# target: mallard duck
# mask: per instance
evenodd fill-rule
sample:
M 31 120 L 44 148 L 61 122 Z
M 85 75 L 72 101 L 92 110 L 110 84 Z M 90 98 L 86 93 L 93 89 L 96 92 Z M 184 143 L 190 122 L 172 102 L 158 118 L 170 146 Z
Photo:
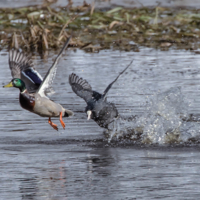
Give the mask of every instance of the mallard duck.
M 72 88 L 72 89 L 77 95 L 85 100 L 87 104 L 85 111 L 87 114 L 87 120 L 92 119 L 101 127 L 108 129 L 108 125 L 114 121 L 114 119 L 118 117 L 118 111 L 114 103 L 107 102 L 107 100 L 106 95 L 112 86 L 117 80 L 126 70 L 132 63 L 134 61 L 131 61 L 131 62 L 117 77 L 114 81 L 109 84 L 103 93 L 104 94 L 101 94 L 95 91 L 93 91 L 91 86 L 87 81 L 73 73 L 69 76 L 69 82 Z
M 71 38 L 70 36 L 65 44 L 52 65 L 43 79 L 39 73 L 35 69 L 32 62 L 31 58 L 23 53 L 15 49 L 9 51 L 9 65 L 13 79 L 6 85 L 3 87 L 14 87 L 20 90 L 19 100 L 21 107 L 29 111 L 39 115 L 43 117 L 49 117 L 48 123 L 56 130 L 58 130 L 58 126 L 51 121 L 51 117 L 59 117 L 61 125 L 65 130 L 65 124 L 62 119 L 62 117 L 68 117 L 73 115 L 73 112 L 64 108 L 59 104 L 52 101 L 46 96 L 47 88 L 48 90 L 51 86 L 56 73 L 57 68 L 57 64 L 63 52 L 68 45 Z

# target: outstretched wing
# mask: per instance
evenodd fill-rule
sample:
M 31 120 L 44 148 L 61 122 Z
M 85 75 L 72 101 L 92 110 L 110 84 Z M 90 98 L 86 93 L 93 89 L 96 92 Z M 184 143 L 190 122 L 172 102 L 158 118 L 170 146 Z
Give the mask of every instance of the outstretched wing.
M 71 36 L 70 36 L 65 43 L 63 47 L 57 57 L 53 64 L 50 68 L 45 76 L 44 80 L 40 86 L 37 92 L 37 93 L 41 95 L 39 96 L 46 97 L 45 92 L 46 92 L 48 88 L 50 88 L 52 84 L 56 74 L 57 68 L 58 67 L 57 64 L 63 52 L 68 45 L 71 38 Z
M 103 94 L 103 98 L 105 99 L 107 93 L 112 86 L 117 80 L 128 68 L 132 63 L 134 61 L 132 60 L 128 66 L 121 72 L 119 74 L 114 81 L 109 84 L 105 90 Z
M 93 99 L 94 100 L 98 101 L 101 97 L 102 99 L 102 94 L 101 94 L 97 92 L 92 90 L 92 88 L 89 83 L 85 80 L 76 75 L 77 74 L 72 73 L 69 77 L 69 82 L 71 86 L 73 91 L 80 97 L 84 99 L 86 102 L 86 103 Z
M 86 103 L 92 99 L 92 97 L 93 93 L 92 88 L 89 83 L 85 80 L 76 75 L 77 74 L 72 73 L 69 77 L 69 84 L 71 85 L 72 89 L 79 97 L 83 98 L 86 102 Z
M 34 68 L 31 58 L 31 57 L 29 54 L 28 56 L 21 52 L 15 49 L 13 49 L 9 51 L 9 65 L 11 72 L 11 74 L 13 78 L 19 78 L 24 81 L 27 89 L 29 93 L 34 93 L 39 87 L 43 80 L 41 76 Z

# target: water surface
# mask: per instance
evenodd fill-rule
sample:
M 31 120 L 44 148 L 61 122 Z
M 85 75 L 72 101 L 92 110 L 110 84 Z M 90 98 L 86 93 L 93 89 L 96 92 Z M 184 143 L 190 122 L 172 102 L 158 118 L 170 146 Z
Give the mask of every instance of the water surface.
M 59 129 L 58 133 L 50 127 L 47 120 L 22 109 L 18 102 L 18 90 L 14 88 L 1 88 L 0 107 L 1 114 L 0 125 L 0 186 L 0 199 L 50 199 L 54 200 L 73 199 L 170 199 L 198 199 L 200 192 L 199 166 L 200 162 L 198 139 L 198 132 L 196 132 L 195 145 L 188 142 L 186 145 L 174 143 L 170 145 L 160 144 L 147 145 L 142 143 L 135 145 L 126 141 L 114 141 L 109 144 L 103 134 L 103 130 L 97 126 L 95 122 L 86 120 L 86 116 L 84 112 L 85 102 L 73 93 L 68 82 L 68 76 L 73 72 L 86 79 L 96 91 L 103 92 L 106 87 L 127 64 L 134 58 L 133 64 L 109 92 L 108 100 L 114 102 L 122 116 L 128 116 L 132 115 L 141 116 L 147 111 L 146 102 L 154 96 L 180 86 L 181 93 L 189 104 L 187 113 L 196 115 L 200 113 L 199 100 L 200 75 L 199 73 L 200 55 L 190 51 L 170 49 L 168 52 L 141 47 L 139 52 L 125 52 L 106 50 L 91 54 L 80 50 L 68 49 L 59 63 L 59 67 L 54 84 L 55 93 L 51 98 L 65 107 L 74 111 L 76 116 L 64 120 L 66 124 L 66 130 L 62 130 L 58 119 L 53 119 L 53 123 L 58 123 Z M 57 52 L 49 52 L 48 56 L 43 59 L 37 53 L 33 58 L 37 69 L 43 77 L 53 61 Z M 8 62 L 8 54 L 5 50 L 0 52 L 0 73 L 2 85 L 7 83 L 11 78 Z M 187 133 L 183 128 L 182 135 Z

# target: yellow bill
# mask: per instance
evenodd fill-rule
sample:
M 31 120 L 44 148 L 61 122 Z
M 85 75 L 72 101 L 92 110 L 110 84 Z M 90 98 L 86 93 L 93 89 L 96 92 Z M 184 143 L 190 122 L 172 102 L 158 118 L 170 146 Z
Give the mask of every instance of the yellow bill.
M 8 83 L 9 84 L 2 86 L 5 87 L 13 87 L 13 83 L 12 82 Z

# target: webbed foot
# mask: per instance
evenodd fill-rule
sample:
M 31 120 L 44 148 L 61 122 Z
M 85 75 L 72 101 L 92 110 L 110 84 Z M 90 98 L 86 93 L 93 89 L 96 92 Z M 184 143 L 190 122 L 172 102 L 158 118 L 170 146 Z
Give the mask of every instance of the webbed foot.
M 55 130 L 59 131 L 58 130 L 58 129 L 57 125 L 52 122 L 50 116 L 48 122 Z

